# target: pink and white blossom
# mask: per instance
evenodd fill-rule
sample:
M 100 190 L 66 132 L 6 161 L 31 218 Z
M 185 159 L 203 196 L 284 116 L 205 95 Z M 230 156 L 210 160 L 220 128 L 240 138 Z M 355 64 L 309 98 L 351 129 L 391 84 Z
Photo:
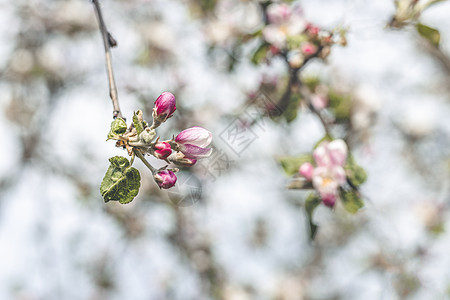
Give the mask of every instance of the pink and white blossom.
M 315 161 L 318 166 L 324 166 L 328 167 L 339 166 L 344 166 L 347 156 L 348 149 L 346 144 L 342 139 L 338 139 L 331 142 L 325 141 L 323 142 L 314 150 L 313 155 Z
M 313 152 L 313 157 L 317 167 L 308 162 L 302 164 L 299 169 L 299 174 L 308 180 L 312 182 L 313 187 L 317 190 L 325 206 L 333 207 L 339 195 L 339 188 L 347 181 L 346 173 L 344 169 L 348 151 L 346 143 L 341 138 L 330 142 L 326 141 L 322 142 Z
M 339 187 L 346 182 L 346 176 L 345 171 L 342 166 L 323 166 L 321 167 L 316 167 L 313 172 L 312 182 L 314 187 L 319 193 L 325 205 L 329 206 L 333 206 L 338 194 Z
M 272 24 L 282 24 L 288 21 L 292 13 L 290 6 L 284 3 L 273 3 L 267 7 L 267 15 L 268 21 Z
M 175 141 L 178 145 L 179 149 L 187 158 L 196 159 L 200 158 L 207 157 L 211 154 L 212 150 L 211 148 L 208 148 L 212 140 L 212 134 L 207 130 L 201 127 L 192 127 L 181 132 L 176 136 Z
M 287 5 L 283 3 L 272 3 L 267 8 L 267 16 L 269 23 L 263 30 L 263 38 L 269 43 L 280 49 L 286 48 L 286 41 L 289 36 L 294 36 L 302 33 L 305 29 L 307 24 L 304 18 L 302 10 L 297 7 Z
M 346 161 L 348 149 L 346 144 L 343 140 L 339 139 L 331 142 L 326 141 L 321 143 L 313 152 L 313 156 L 317 166 L 314 170 L 312 180 L 313 186 L 319 193 L 324 204 L 331 207 L 334 205 L 337 198 L 340 186 L 346 182 L 346 174 L 343 167 Z

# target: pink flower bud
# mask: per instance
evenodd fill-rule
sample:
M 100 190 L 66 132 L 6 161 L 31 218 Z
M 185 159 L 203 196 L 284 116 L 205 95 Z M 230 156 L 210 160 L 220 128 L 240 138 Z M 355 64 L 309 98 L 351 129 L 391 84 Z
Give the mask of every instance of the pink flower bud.
M 308 24 L 307 24 L 306 28 L 307 32 L 310 36 L 314 36 L 313 37 L 318 35 L 320 30 L 320 28 L 319 27 L 314 25 L 310 23 Z
M 321 110 L 327 107 L 329 101 L 327 97 L 323 95 L 315 94 L 311 96 L 311 103 L 314 107 L 317 110 Z
M 309 56 L 314 55 L 317 51 L 317 46 L 316 46 L 313 44 L 308 42 L 301 44 L 301 51 L 304 55 Z
M 155 104 L 154 111 L 154 118 L 158 119 L 161 123 L 165 121 L 172 116 L 176 109 L 176 102 L 175 98 L 173 94 L 169 92 L 163 92 L 156 100 L 154 104 Z
M 159 172 L 154 175 L 154 179 L 160 188 L 167 189 L 168 189 L 174 186 L 177 180 L 177 178 L 174 172 L 170 170 L 160 170 Z
M 174 153 L 169 156 L 168 159 L 170 162 L 180 167 L 190 167 L 194 165 L 197 161 L 196 159 L 187 158 L 183 153 L 179 152 L 178 153 Z
M 156 158 L 161 159 L 167 159 L 167 158 L 172 152 L 172 150 L 170 144 L 166 142 L 157 142 L 154 146 L 154 151 L 153 153 Z
M 212 134 L 207 130 L 203 128 L 199 127 L 192 127 L 181 132 L 176 136 L 175 141 L 178 145 L 181 152 L 188 158 L 195 159 L 205 157 L 207 157 L 211 154 L 212 150 L 211 148 L 207 148 L 210 144 L 212 140 Z
M 325 195 L 321 195 L 322 203 L 327 206 L 330 207 L 334 207 L 337 198 L 336 194 L 323 194 Z
M 311 181 L 313 176 L 314 168 L 312 164 L 308 162 L 306 162 L 301 165 L 299 169 L 299 173 L 309 181 Z

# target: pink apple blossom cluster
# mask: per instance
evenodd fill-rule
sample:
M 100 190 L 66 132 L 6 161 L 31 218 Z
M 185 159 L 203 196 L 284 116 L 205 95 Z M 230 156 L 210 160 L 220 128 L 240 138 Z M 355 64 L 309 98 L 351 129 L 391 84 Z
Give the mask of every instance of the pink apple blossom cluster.
M 345 183 L 347 178 L 344 166 L 346 162 L 348 149 L 346 144 L 342 139 L 337 139 L 330 142 L 326 141 L 322 142 L 313 152 L 313 156 L 316 166 L 314 167 L 311 163 L 307 162 L 301 165 L 298 172 L 306 179 L 312 182 L 313 187 L 316 189 L 325 205 L 330 207 L 334 206 L 339 194 L 339 187 Z
M 178 166 L 188 167 L 193 165 L 201 158 L 208 157 L 211 153 L 212 149 L 207 147 L 212 143 L 212 134 L 207 130 L 198 126 L 182 130 L 174 139 L 167 141 L 159 141 L 159 137 L 156 142 L 151 144 L 150 153 L 160 159 L 165 160 Z M 153 123 L 152 128 L 155 128 L 172 116 L 176 109 L 176 101 L 174 95 L 169 92 L 163 92 L 155 102 L 153 110 Z M 166 189 L 171 188 L 176 183 L 177 178 L 173 170 L 167 170 L 166 167 L 154 172 L 154 178 L 159 187 Z
M 265 10 L 267 23 L 262 30 L 262 36 L 265 42 L 270 44 L 270 52 L 272 56 L 279 55 L 284 56 L 291 68 L 300 68 L 309 58 L 318 56 L 324 58 L 330 53 L 330 46 L 338 41 L 342 43 L 343 36 L 339 40 L 333 38 L 333 33 L 322 29 L 308 22 L 304 16 L 303 11 L 299 5 L 273 2 Z
M 161 141 L 159 136 L 154 140 L 156 133 L 156 128 L 173 116 L 176 110 L 176 101 L 174 95 L 169 92 L 163 92 L 155 101 L 152 114 L 153 118 L 153 122 L 151 126 L 143 120 L 142 111 L 137 111 L 133 118 L 133 123 L 127 130 L 125 120 L 118 118 L 113 122 L 108 139 L 113 139 L 117 140 L 116 146 L 125 147 L 128 151 L 129 155 L 133 157 L 137 155 L 153 173 L 153 177 L 158 186 L 161 188 L 167 189 L 175 185 L 177 178 L 175 174 L 177 168 L 168 169 L 169 164 L 159 169 L 154 168 L 143 156 L 148 153 L 158 159 L 163 160 L 178 167 L 189 167 L 194 165 L 198 159 L 210 156 L 212 150 L 209 146 L 212 141 L 212 134 L 207 130 L 198 126 L 186 129 L 180 132 L 177 136 L 170 140 L 165 141 Z

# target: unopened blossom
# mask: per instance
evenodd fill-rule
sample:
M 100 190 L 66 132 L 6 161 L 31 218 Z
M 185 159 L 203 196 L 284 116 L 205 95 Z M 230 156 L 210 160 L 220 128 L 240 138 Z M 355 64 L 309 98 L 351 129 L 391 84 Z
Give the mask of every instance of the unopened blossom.
M 172 116 L 176 109 L 176 102 L 175 98 L 173 94 L 169 92 L 163 92 L 156 100 L 154 104 L 153 115 L 154 119 L 161 123 L 166 121 L 166 120 Z
M 311 104 L 313 105 L 316 110 L 321 110 L 328 106 L 328 97 L 321 95 L 315 94 L 311 96 Z
M 170 162 L 180 167 L 190 167 L 194 165 L 197 161 L 196 159 L 188 158 L 182 153 L 180 152 L 174 152 L 167 158 Z
M 175 141 L 178 145 L 179 149 L 187 158 L 196 159 L 200 158 L 207 157 L 211 154 L 212 150 L 211 148 L 208 148 L 212 140 L 212 134 L 207 130 L 201 127 L 192 127 L 181 132 L 176 136 Z
M 310 23 L 309 22 L 306 26 L 306 31 L 310 36 L 314 37 L 318 36 L 319 32 L 320 32 L 320 28 L 319 27 L 314 25 Z
M 303 54 L 298 50 L 293 50 L 288 52 L 287 59 L 290 67 L 293 68 L 300 68 L 303 64 L 305 62 L 305 58 Z
M 177 178 L 174 172 L 170 170 L 160 170 L 154 175 L 154 179 L 160 188 L 166 189 L 170 188 L 174 186 L 177 180 Z
M 311 181 L 313 176 L 314 168 L 314 167 L 311 163 L 307 162 L 301 165 L 299 169 L 299 173 L 308 180 Z
M 170 144 L 166 142 L 157 142 L 153 147 L 153 153 L 156 158 L 163 159 L 163 160 L 168 158 L 167 157 L 172 153 L 172 150 Z
M 304 42 L 306 43 L 302 43 L 301 47 L 301 51 L 304 55 L 309 56 L 314 55 L 317 51 L 317 46 L 309 42 Z

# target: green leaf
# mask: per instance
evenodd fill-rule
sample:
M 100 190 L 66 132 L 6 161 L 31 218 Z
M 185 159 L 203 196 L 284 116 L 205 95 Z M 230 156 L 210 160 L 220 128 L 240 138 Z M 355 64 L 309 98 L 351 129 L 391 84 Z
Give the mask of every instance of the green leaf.
M 296 119 L 298 114 L 298 109 L 300 101 L 301 100 L 300 95 L 299 95 L 295 93 L 291 95 L 289 103 L 286 109 L 283 113 L 284 118 L 286 119 L 287 123 L 290 123 Z
M 439 47 L 440 41 L 440 34 L 438 30 L 436 29 L 420 23 L 418 23 L 417 26 L 417 30 L 420 35 L 424 38 L 428 40 L 430 43 L 436 47 Z
M 306 214 L 307 212 L 307 217 L 310 229 L 310 239 L 313 240 L 317 231 L 318 227 L 317 225 L 313 223 L 312 218 L 313 213 L 316 208 L 321 202 L 321 200 L 319 196 L 315 193 L 311 193 L 305 201 L 305 205 L 304 203 Z
M 342 189 L 340 191 L 340 197 L 344 207 L 347 211 L 353 214 L 355 214 L 358 210 L 364 206 L 364 203 L 361 198 L 359 192 L 353 190 L 347 191 L 346 191 Z
M 130 163 L 126 157 L 116 156 L 109 159 L 111 164 L 106 173 L 101 184 L 100 189 L 101 194 L 105 202 L 112 201 L 118 201 L 123 204 L 131 202 L 137 196 L 140 186 L 140 175 L 138 170 L 130 166 Z
M 269 44 L 265 43 L 262 43 L 257 49 L 254 53 L 251 59 L 251 62 L 256 65 L 260 63 L 266 58 L 268 50 L 269 50 Z
M 133 122 L 134 126 L 136 129 L 138 135 L 143 132 L 145 124 L 145 121 L 143 121 L 142 112 L 141 110 L 136 111 L 138 112 L 134 112 L 133 118 Z
M 298 173 L 299 168 L 303 163 L 308 162 L 313 163 L 313 158 L 311 154 L 303 154 L 305 155 L 301 155 L 292 157 L 288 156 L 279 158 L 278 160 L 286 174 L 289 176 L 291 176 Z
M 347 159 L 346 163 L 344 167 L 345 170 L 348 178 L 354 186 L 358 187 L 359 186 L 365 182 L 367 178 L 367 175 L 364 169 L 356 163 L 353 156 L 349 155 Z
M 308 41 L 308 37 L 304 34 L 299 34 L 295 35 L 288 35 L 286 41 L 289 49 L 298 49 L 304 42 Z
M 320 78 L 317 76 L 307 76 L 302 79 L 302 82 L 308 87 L 311 92 L 313 92 L 319 84 L 321 84 Z
M 110 139 L 116 137 L 125 133 L 127 128 L 126 122 L 121 118 L 117 118 L 113 120 L 110 127 L 110 131 L 108 134 L 107 138 Z
M 340 123 L 347 122 L 349 119 L 351 111 L 351 99 L 352 98 L 347 95 L 340 93 L 337 92 L 333 90 L 330 90 L 328 94 L 329 100 L 329 105 L 336 119 L 336 121 Z

